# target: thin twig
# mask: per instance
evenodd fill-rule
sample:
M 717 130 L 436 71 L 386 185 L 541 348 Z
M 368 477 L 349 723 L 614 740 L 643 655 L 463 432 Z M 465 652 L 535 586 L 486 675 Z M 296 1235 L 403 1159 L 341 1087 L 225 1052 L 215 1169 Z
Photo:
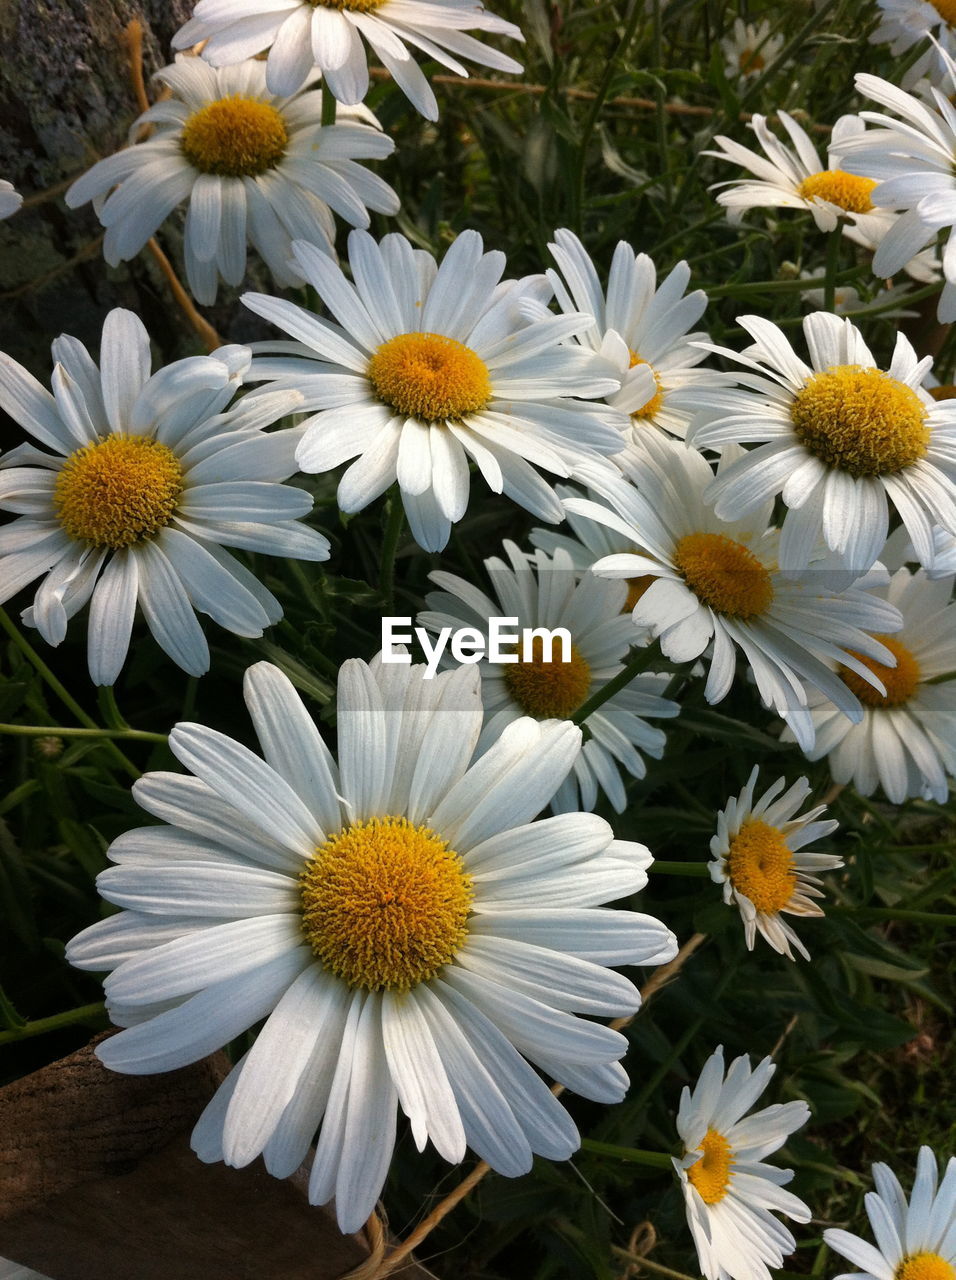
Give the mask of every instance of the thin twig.
M 223 345 L 223 340 L 212 325 L 199 313 L 180 281 L 171 263 L 155 238 L 151 237 L 147 242 L 146 246 L 153 256 L 169 285 L 176 301 L 191 325 L 206 347 L 207 352 L 211 352 Z
M 143 69 L 143 27 L 139 20 L 134 17 L 122 31 L 121 40 L 127 50 L 131 80 L 138 108 L 140 113 L 147 111 L 151 106 L 146 90 Z

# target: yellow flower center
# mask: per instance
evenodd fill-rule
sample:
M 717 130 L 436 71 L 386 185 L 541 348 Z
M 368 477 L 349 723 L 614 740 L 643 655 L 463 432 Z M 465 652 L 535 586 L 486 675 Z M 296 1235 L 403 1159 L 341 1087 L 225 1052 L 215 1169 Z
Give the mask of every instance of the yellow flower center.
M 560 641 L 553 644 L 551 660 L 545 660 L 543 640 L 537 636 L 532 639 L 532 657 L 508 666 L 505 673 L 505 683 L 511 695 L 527 714 L 540 719 L 567 719 L 582 705 L 588 694 L 591 682 L 590 666 L 581 654 L 576 645 L 572 644 L 570 662 L 562 662 Z
M 750 48 L 746 48 L 739 53 L 738 64 L 739 70 L 742 75 L 747 75 L 762 70 L 766 65 L 764 57 L 758 52 Z
M 849 365 L 833 367 L 809 377 L 792 402 L 791 413 L 795 434 L 800 443 L 829 466 L 849 473 L 855 478 L 896 473 L 924 457 L 930 438 L 924 405 L 912 389 L 880 370 Z
M 664 393 L 661 380 L 656 370 L 639 354 L 629 349 L 630 353 L 629 367 L 632 368 L 639 364 L 646 365 L 650 368 L 657 390 L 648 402 L 630 415 L 633 420 L 643 421 L 654 417 L 659 411 L 662 406 L 664 398 Z
M 434 977 L 452 959 L 467 934 L 466 922 L 472 900 L 472 882 L 459 855 L 429 827 L 413 825 L 407 818 L 387 816 L 353 824 L 318 848 L 300 876 L 303 930 L 315 954 L 331 972 L 352 986 L 372 990 L 389 989 L 403 992 Z
M 171 519 L 183 487 L 183 470 L 177 458 L 168 447 L 150 438 L 117 434 L 76 451 L 68 457 L 56 481 L 53 494 L 53 506 L 64 531 L 73 539 L 116 550 L 153 538 Z
M 692 533 L 678 540 L 674 553 L 675 566 L 690 589 L 704 603 L 719 613 L 737 618 L 748 619 L 764 613 L 773 601 L 774 591 L 770 573 L 746 546 L 724 535 L 712 533 Z
M 739 832 L 731 841 L 727 861 L 728 875 L 734 888 L 749 899 L 758 911 L 771 914 L 779 912 L 789 902 L 797 883 L 797 877 L 793 870 L 793 856 L 779 829 L 759 819 L 750 818 L 743 823 Z
M 628 590 L 626 602 L 622 612 L 630 613 L 644 594 L 656 579 L 653 575 L 642 575 L 637 577 L 626 579 Z
M 725 1195 L 732 1179 L 733 1150 L 728 1140 L 713 1128 L 708 1130 L 700 1146 L 701 1158 L 686 1170 L 688 1178 L 707 1205 L 717 1204 Z
M 956 385 L 950 384 L 943 384 L 938 386 L 926 389 L 933 400 L 939 402 L 956 398 Z
M 922 1252 L 904 1257 L 894 1273 L 894 1280 L 956 1280 L 956 1268 L 935 1252 Z
M 920 682 L 921 674 L 919 665 L 912 653 L 902 642 L 891 636 L 880 635 L 876 637 L 897 659 L 896 667 L 888 667 L 867 656 L 851 651 L 861 662 L 879 678 L 886 688 L 887 694 L 883 696 L 859 675 L 842 666 L 838 669 L 840 677 L 863 704 L 879 708 L 902 705 L 910 699 Z
M 956 24 L 956 0 L 930 0 L 936 10 L 943 19 L 950 24 Z
M 363 13 L 372 12 L 382 4 L 385 0 L 307 0 L 312 7 L 325 7 L 343 11 L 351 11 Z
M 288 131 L 282 114 L 270 104 L 240 95 L 234 95 L 211 102 L 190 115 L 183 128 L 180 144 L 184 157 L 200 172 L 225 177 L 256 176 L 276 166 L 284 155 L 288 141 Z
M 369 363 L 368 376 L 379 399 L 400 414 L 429 423 L 463 419 L 466 414 L 482 410 L 491 398 L 492 390 L 487 366 L 470 348 L 454 339 L 435 333 L 406 333 L 392 338 L 377 349 Z
M 865 213 L 873 210 L 871 193 L 877 184 L 876 180 L 848 173 L 838 169 L 829 169 L 808 176 L 799 186 L 799 195 L 806 199 L 820 198 L 838 206 L 847 212 L 858 213 Z

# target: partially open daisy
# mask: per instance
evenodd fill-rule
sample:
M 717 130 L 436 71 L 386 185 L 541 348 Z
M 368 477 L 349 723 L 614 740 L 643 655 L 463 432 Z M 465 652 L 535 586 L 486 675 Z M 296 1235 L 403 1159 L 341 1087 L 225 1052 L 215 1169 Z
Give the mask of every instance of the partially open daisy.
M 840 1275 L 834 1280 L 956 1280 L 956 1157 L 950 1157 L 946 1164 L 942 1181 L 938 1183 L 937 1159 L 931 1148 L 923 1146 L 919 1151 L 912 1192 L 908 1200 L 894 1172 L 884 1163 L 874 1163 L 872 1170 L 876 1191 L 867 1193 L 865 1204 L 876 1246 L 845 1230 L 833 1228 L 824 1231 L 824 1239 L 829 1247 L 852 1263 L 855 1271 Z
M 924 76 L 937 86 L 944 87 L 948 84 L 948 71 L 945 59 L 939 53 L 940 48 L 951 56 L 956 55 L 956 4 L 951 0 L 877 0 L 880 16 L 879 24 L 869 37 L 871 43 L 877 44 L 884 43 L 890 46 L 889 52 L 896 58 L 901 58 L 917 45 L 923 44 L 923 52 L 907 69 L 901 82 L 903 89 L 912 89 Z
M 587 315 L 553 316 L 527 323 L 519 305 L 541 281 L 499 282 L 506 261 L 500 252 L 484 252 L 479 233 L 466 230 L 457 237 L 440 264 L 399 234 L 388 235 L 379 244 L 363 231 L 349 235 L 349 255 L 354 284 L 314 246 L 298 241 L 293 248 L 298 266 L 339 323 L 333 324 L 292 303 L 260 294 L 245 294 L 244 303 L 298 341 L 289 357 L 290 342 L 258 343 L 257 350 L 280 352 L 255 361 L 253 376 L 303 393 L 310 416 L 296 459 L 304 472 L 323 472 L 357 457 L 340 482 L 337 501 L 344 512 L 360 511 L 397 481 L 414 538 L 427 551 L 440 551 L 468 505 L 471 458 L 492 490 L 504 494 L 547 521 L 561 521 L 562 506 L 536 466 L 566 478 L 580 465 L 620 451 L 628 417 L 606 405 L 573 398 L 602 396 L 618 389 L 619 381 L 607 364 L 587 349 L 561 344 L 591 324 Z
M 626 242 L 619 242 L 614 252 L 605 296 L 596 268 L 577 235 L 561 228 L 549 248 L 561 272 L 546 272 L 563 313 L 589 312 L 594 318 L 592 325 L 577 335 L 576 341 L 609 361 L 621 377 L 621 389 L 608 396 L 609 404 L 629 415 L 634 432 L 653 425 L 682 438 L 692 415 L 683 405 L 684 388 L 707 389 L 726 380 L 714 370 L 697 368 L 707 353 L 694 344 L 707 335 L 688 331 L 706 311 L 707 297 L 701 289 L 685 295 L 691 272 L 686 262 L 678 263 L 658 287 L 655 265 L 647 254 L 636 254 Z
M 856 652 L 890 663 L 891 652 L 868 632 L 897 630 L 901 622 L 897 610 L 879 598 L 855 587 L 838 594 L 824 588 L 823 575 L 812 569 L 801 578 L 779 572 L 777 531 L 769 527 L 770 504 L 733 520 L 720 520 L 702 496 L 714 477 L 709 463 L 695 450 L 656 433 L 648 433 L 626 454 L 626 467 L 633 484 L 610 477 L 594 484 L 610 506 L 581 499 L 565 499 L 567 508 L 614 528 L 645 551 L 607 555 L 592 567 L 597 575 L 630 579 L 653 578 L 636 600 L 632 621 L 659 636 L 663 653 L 673 662 L 693 661 L 710 649 L 706 699 L 713 704 L 727 696 L 736 673 L 735 644 L 744 652 L 764 705 L 775 709 L 802 743 L 811 744 L 813 731 L 804 683 L 823 689 L 855 721 L 863 715 L 858 700 L 827 664 L 828 657 L 849 664 L 866 680 L 875 678 Z M 722 465 L 738 455 L 726 452 Z
M 756 77 L 774 61 L 782 49 L 784 41 L 782 34 L 773 35 L 770 21 L 763 19 L 756 23 L 745 23 L 741 17 L 735 17 L 732 32 L 720 40 L 720 48 L 725 60 L 725 71 L 728 79 L 744 83 Z
M 0 219 L 5 219 L 11 216 L 19 210 L 23 201 L 22 195 L 17 192 L 11 183 L 5 180 L 0 180 Z
M 100 893 L 125 911 L 86 929 L 69 945 L 68 958 L 82 968 L 105 970 L 109 1015 L 126 1030 L 96 1047 L 106 1067 L 131 1074 L 165 1072 L 195 1061 L 266 1019 L 255 1041 L 210 1102 L 192 1134 L 199 1158 L 244 1167 L 261 1154 L 274 1176 L 289 1177 L 306 1158 L 321 1124 L 308 1187 L 313 1204 L 335 1198 L 340 1228 L 350 1233 L 366 1222 L 384 1184 L 396 1136 L 397 1103 L 407 1115 L 419 1150 L 429 1139 L 448 1161 L 461 1161 L 468 1145 L 506 1177 L 528 1172 L 534 1154 L 566 1160 L 580 1144 L 575 1126 L 530 1062 L 574 1091 L 604 1103 L 623 1098 L 625 1036 L 574 1013 L 604 1016 L 631 1013 L 641 1000 L 633 984 L 604 965 L 657 963 L 677 953 L 673 935 L 653 917 L 599 907 L 643 887 L 651 856 L 642 845 L 618 841 L 602 818 L 578 813 L 534 822 L 580 750 L 580 729 L 524 719 L 508 727 L 496 746 L 469 768 L 482 720 L 478 674 L 468 668 L 422 680 L 424 668 L 349 661 L 340 669 L 337 766 L 289 681 L 272 665 L 260 662 L 246 673 L 245 697 L 265 757 L 198 723 L 175 726 L 169 747 L 194 776 L 149 773 L 133 787 L 137 802 L 166 824 L 127 832 L 109 848 L 114 866 L 98 877 Z
M 511 630 L 520 635 L 524 628 L 565 629 L 570 637 L 569 660 L 564 662 L 561 646 L 536 638 L 527 658 L 518 647 L 517 662 L 504 665 L 483 660 L 479 665 L 486 722 L 478 745 L 479 754 L 494 744 L 506 726 L 525 714 L 540 720 L 566 720 L 618 673 L 636 635 L 625 609 L 627 585 L 601 580 L 588 572 L 579 578 L 569 555 L 559 548 L 551 558 L 541 552 L 527 557 L 514 543 L 504 543 L 510 565 L 496 556 L 484 562 L 496 594 L 490 597 L 464 579 L 438 570 L 429 576 L 443 591 L 430 593 L 417 622 L 432 631 L 470 627 L 487 638 L 490 618 L 513 617 L 519 621 Z M 639 779 L 647 772 L 643 755 L 660 758 L 665 745 L 665 733 L 647 721 L 679 715 L 679 705 L 660 696 L 667 675 L 642 674 L 582 722 L 589 736 L 569 775 L 556 792 L 551 804 L 555 812 L 593 809 L 602 790 L 618 813 L 627 805 L 621 770 Z
M 301 433 L 295 429 L 266 435 L 262 428 L 295 409 L 301 398 L 291 391 L 226 410 L 251 362 L 249 348 L 225 346 L 208 357 L 189 357 L 150 374 L 149 336 L 135 315 L 117 308 L 106 316 L 98 368 L 81 342 L 66 335 L 53 342 L 52 396 L 18 363 L 0 353 L 0 406 L 52 454 L 25 443 L 0 460 L 0 508 L 21 517 L 0 530 L 0 601 L 7 600 L 39 576 L 44 578 L 23 618 L 53 646 L 65 639 L 68 620 L 90 601 L 88 658 L 91 676 L 96 684 L 113 684 L 125 662 L 137 601 L 157 642 L 177 664 L 196 676 L 208 669 L 208 647 L 194 608 L 237 635 L 256 637 L 282 616 L 280 603 L 224 546 L 316 561 L 328 559 L 329 540 L 298 521 L 313 508 L 310 494 L 279 482 L 296 473 L 293 452 Z
M 824 697 L 811 696 L 811 710 L 816 732 L 816 745 L 806 753 L 812 760 L 827 756 L 831 776 L 838 783 L 851 783 L 861 795 L 871 795 L 879 786 L 894 804 L 918 796 L 944 803 L 949 793 L 949 776 L 956 776 L 956 682 L 931 683 L 936 679 L 956 673 L 956 604 L 952 603 L 953 577 L 931 580 L 922 569 L 914 574 L 904 567 L 895 573 L 887 587 L 873 589 L 902 613 L 903 628 L 890 636 L 879 637 L 896 659 L 895 667 L 887 667 L 870 657 L 863 660 L 884 686 L 884 695 L 847 668 L 838 668 L 838 674 L 863 703 L 863 720 L 854 725 Z
M 768 1056 L 753 1071 L 746 1056 L 735 1058 L 725 1076 L 722 1046 L 707 1061 L 693 1090 L 683 1088 L 676 1125 L 686 1152 L 673 1162 L 681 1182 L 688 1221 L 704 1276 L 712 1280 L 769 1280 L 768 1267 L 779 1267 L 796 1246 L 792 1234 L 774 1216 L 775 1212 L 801 1223 L 810 1221 L 810 1210 L 800 1199 L 783 1188 L 794 1172 L 764 1163 L 765 1157 L 779 1149 L 809 1118 L 809 1108 L 803 1100 L 773 1105 L 747 1115 L 777 1069 Z
M 199 0 L 192 19 L 175 35 L 172 46 L 181 50 L 204 41 L 202 55 L 212 66 L 225 66 L 267 50 L 268 85 L 273 93 L 287 95 L 296 91 L 317 66 L 327 87 L 339 101 L 352 105 L 363 101 L 370 81 L 363 38 L 416 109 L 430 120 L 438 119 L 437 101 L 427 79 L 414 60 L 409 48 L 418 49 L 459 76 L 468 74 L 459 57 L 503 72 L 521 72 L 521 64 L 467 34 L 468 29 L 523 40 L 519 28 L 486 10 L 477 0 Z
M 333 255 L 334 211 L 351 226 L 368 226 L 368 208 L 393 215 L 399 207 L 398 197 L 384 181 L 357 162 L 391 155 L 394 141 L 367 123 L 371 114 L 346 113 L 334 126 L 321 126 L 321 92 L 313 91 L 282 99 L 266 89 L 264 65 L 253 60 L 217 71 L 198 58 L 181 56 L 155 77 L 173 93 L 136 119 L 129 134 L 133 142 L 144 124 L 152 126 L 151 136 L 97 163 L 68 189 L 65 200 L 74 209 L 92 199 L 105 230 L 104 257 L 112 266 L 135 256 L 174 209 L 188 199 L 184 249 L 187 278 L 195 299 L 207 305 L 215 301 L 220 276 L 230 285 L 240 285 L 245 274 L 247 241 L 259 251 L 279 285 L 302 284 L 302 276 L 290 262 L 291 240 L 303 236 Z
M 721 354 L 745 367 L 741 390 L 715 389 L 689 436 L 698 448 L 716 448 L 732 443 L 759 444 L 711 484 L 705 496 L 722 519 L 749 514 L 779 493 L 788 509 L 782 528 L 780 563 L 786 570 L 806 567 L 820 536 L 852 574 L 861 575 L 874 564 L 888 534 L 890 501 L 906 526 L 921 563 L 932 564 L 934 525 L 956 532 L 956 401 L 936 401 L 920 386 L 932 358 L 918 359 L 909 341 L 899 333 L 889 369 L 881 369 L 851 321 L 818 311 L 802 322 L 811 364 L 797 355 L 781 328 L 758 316 L 737 318 L 755 341 L 742 355 L 719 347 Z
M 795 932 L 782 918 L 783 913 L 800 916 L 821 916 L 825 913 L 812 900 L 823 896 L 818 873 L 843 866 L 842 859 L 833 855 L 805 852 L 806 845 L 835 831 L 839 824 L 835 820 L 818 821 L 826 806 L 820 805 L 797 817 L 796 813 L 812 789 L 804 776 L 784 792 L 786 781 L 780 777 L 755 803 L 754 794 L 760 766 L 755 766 L 741 794 L 731 798 L 717 816 L 717 832 L 709 844 L 714 859 L 709 865 L 712 881 L 723 885 L 724 902 L 736 904 L 743 921 L 748 949 L 753 950 L 757 930 L 776 952 L 793 959 L 791 943 L 806 960 L 810 955 Z

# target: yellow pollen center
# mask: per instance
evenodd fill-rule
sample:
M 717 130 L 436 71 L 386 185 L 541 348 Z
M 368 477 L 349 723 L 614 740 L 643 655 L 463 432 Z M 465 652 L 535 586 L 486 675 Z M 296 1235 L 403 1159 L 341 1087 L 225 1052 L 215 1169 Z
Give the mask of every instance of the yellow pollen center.
M 376 394 L 387 405 L 399 413 L 428 423 L 461 420 L 466 414 L 482 410 L 491 398 L 492 390 L 487 366 L 470 348 L 454 339 L 435 333 L 406 333 L 392 338 L 377 349 L 368 366 L 368 377 Z
M 956 385 L 950 384 L 943 384 L 938 386 L 926 389 L 933 400 L 939 402 L 956 398 Z
M 873 210 L 871 194 L 877 184 L 876 180 L 848 173 L 839 169 L 829 169 L 810 175 L 801 182 L 798 193 L 805 199 L 819 198 L 827 201 L 850 213 L 865 213 Z
M 238 95 L 210 102 L 189 116 L 183 128 L 180 145 L 185 158 L 200 172 L 225 177 L 257 176 L 276 166 L 284 155 L 289 139 L 285 121 L 281 113 L 269 103 Z
M 897 639 L 891 636 L 880 635 L 876 637 L 897 659 L 896 667 L 888 667 L 867 656 L 851 651 L 861 662 L 879 678 L 886 688 L 887 694 L 883 696 L 859 675 L 843 666 L 838 669 L 843 681 L 864 705 L 879 708 L 902 705 L 909 700 L 920 682 L 921 674 L 919 665 L 910 650 Z
M 933 6 L 942 18 L 949 24 L 956 24 L 956 0 L 930 0 Z
M 642 421 L 653 418 L 659 411 L 662 406 L 664 398 L 664 393 L 660 377 L 655 369 L 644 358 L 634 351 L 630 351 L 629 369 L 639 365 L 647 365 L 651 370 L 657 390 L 648 402 L 630 415 L 633 420 Z
M 713 1128 L 708 1130 L 700 1146 L 701 1158 L 686 1170 L 687 1177 L 707 1205 L 717 1204 L 725 1195 L 732 1179 L 733 1150 L 728 1140 Z
M 53 506 L 64 531 L 73 539 L 116 550 L 153 538 L 171 519 L 183 488 L 183 471 L 178 459 L 168 447 L 149 438 L 137 436 L 111 435 L 101 442 L 79 449 L 68 457 L 56 481 L 53 494 Z
M 797 877 L 793 870 L 793 856 L 779 829 L 761 820 L 751 818 L 743 823 L 738 834 L 731 839 L 727 862 L 728 874 L 733 888 L 749 899 L 757 910 L 770 914 L 777 913 L 788 904 L 796 887 Z
M 353 824 L 318 848 L 300 876 L 303 930 L 315 954 L 331 972 L 352 986 L 372 990 L 388 989 L 403 992 L 434 977 L 452 959 L 467 935 L 466 922 L 472 900 L 472 879 L 465 871 L 461 857 L 427 826 L 414 826 L 407 818 L 387 816 Z
M 532 657 L 529 661 L 521 660 L 508 666 L 505 673 L 505 683 L 511 695 L 527 714 L 542 719 L 567 719 L 582 705 L 588 694 L 591 682 L 590 666 L 576 646 L 572 643 L 570 662 L 561 662 L 561 646 L 559 641 L 554 642 L 550 661 L 545 659 L 543 641 L 539 636 L 532 639 Z
M 643 575 L 625 580 L 628 590 L 626 602 L 622 612 L 630 613 L 644 594 L 656 579 L 653 575 Z
M 849 473 L 855 478 L 897 473 L 925 456 L 930 437 L 925 408 L 913 390 L 882 371 L 853 365 L 833 367 L 809 377 L 792 402 L 791 413 L 795 434 L 800 443 L 829 466 Z
M 922 1252 L 904 1257 L 894 1273 L 894 1280 L 956 1280 L 956 1268 L 938 1254 L 933 1252 Z
M 746 546 L 724 535 L 712 533 L 692 533 L 678 540 L 674 553 L 674 563 L 689 588 L 704 603 L 719 613 L 736 618 L 747 619 L 763 614 L 770 606 L 774 597 L 771 574 Z
M 307 0 L 312 7 L 323 7 L 335 9 L 341 11 L 350 11 L 362 13 L 372 12 L 382 4 L 385 0 Z
M 747 75 L 761 70 L 766 66 L 764 56 L 752 49 L 746 48 L 739 53 L 738 64 L 739 70 L 742 75 Z

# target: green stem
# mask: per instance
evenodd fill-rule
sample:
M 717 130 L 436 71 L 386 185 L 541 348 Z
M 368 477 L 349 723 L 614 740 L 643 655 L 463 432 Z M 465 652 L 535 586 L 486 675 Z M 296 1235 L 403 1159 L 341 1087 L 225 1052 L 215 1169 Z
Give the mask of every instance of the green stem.
M 336 124 L 337 101 L 324 81 L 321 87 L 321 114 L 320 121 L 322 128 Z
M 893 921 L 937 925 L 941 927 L 951 927 L 956 924 L 956 914 L 946 914 L 904 909 L 860 907 L 832 905 L 827 909 L 828 913 L 855 917 L 873 921 Z
M 404 525 L 404 509 L 400 494 L 396 489 L 389 496 L 387 521 L 383 539 L 380 579 L 380 592 L 390 611 L 394 612 L 395 602 L 395 562 L 398 545 Z
M 130 729 L 119 730 L 96 727 L 88 728 L 7 724 L 0 723 L 0 735 L 7 735 L 33 737 L 44 737 L 108 739 L 122 739 L 166 743 L 167 739 L 166 735 L 145 731 Z M 135 776 L 139 776 L 138 769 Z
M 571 718 L 574 723 L 580 725 L 601 706 L 628 685 L 654 661 L 658 655 L 658 646 L 653 642 L 645 647 L 637 650 L 635 654 L 620 672 L 582 704 Z
M 825 270 L 824 299 L 824 310 L 831 312 L 835 311 L 835 300 L 842 233 L 839 223 L 836 228 L 830 232 L 827 238 Z
M 645 1166 L 673 1170 L 671 1157 L 666 1153 L 616 1145 L 584 1137 L 581 1143 L 581 1149 L 595 1154 L 608 1156 L 630 1163 L 640 1164 Z
M 49 687 L 81 723 L 90 729 L 99 729 L 95 722 L 72 696 L 13 623 L 4 609 L 0 608 L 0 626 Z M 103 746 L 129 775 L 135 779 L 140 778 L 140 770 L 111 742 L 105 739 Z
M 666 200 L 669 207 L 673 206 L 673 191 L 670 168 L 670 159 L 667 141 L 668 122 L 667 117 L 664 84 L 657 82 L 654 89 L 655 111 L 655 131 L 659 157 L 660 171 L 664 186 Z M 653 11 L 652 42 L 652 54 L 656 68 L 663 68 L 662 0 L 654 0 Z M 639 0 L 634 0 L 635 11 L 640 9 Z
M 651 865 L 651 870 L 655 873 L 684 877 L 703 878 L 709 878 L 708 865 L 703 863 L 689 863 L 656 859 Z
M 113 686 L 103 686 L 98 691 L 98 702 L 104 722 L 111 730 L 126 730 L 130 727 L 119 710 L 114 691 Z
M 610 1245 L 611 1252 L 616 1256 L 637 1266 L 646 1268 L 652 1273 L 666 1277 L 670 1280 L 694 1280 L 694 1278 L 684 1273 L 652 1261 L 645 1257 L 630 1252 L 618 1246 Z
M 707 291 L 709 300 L 730 296 L 735 297 L 741 294 L 783 293 L 802 292 L 813 288 L 826 287 L 828 278 L 824 275 L 807 278 L 739 283 L 710 287 Z M 850 283 L 858 276 L 856 267 L 839 273 L 835 279 L 835 283 Z
M 23 1026 L 10 1030 L 0 1031 L 0 1045 L 14 1042 L 48 1033 L 73 1024 L 85 1022 L 101 1016 L 105 1011 L 105 1004 L 101 1001 L 45 1018 L 25 1023 Z

